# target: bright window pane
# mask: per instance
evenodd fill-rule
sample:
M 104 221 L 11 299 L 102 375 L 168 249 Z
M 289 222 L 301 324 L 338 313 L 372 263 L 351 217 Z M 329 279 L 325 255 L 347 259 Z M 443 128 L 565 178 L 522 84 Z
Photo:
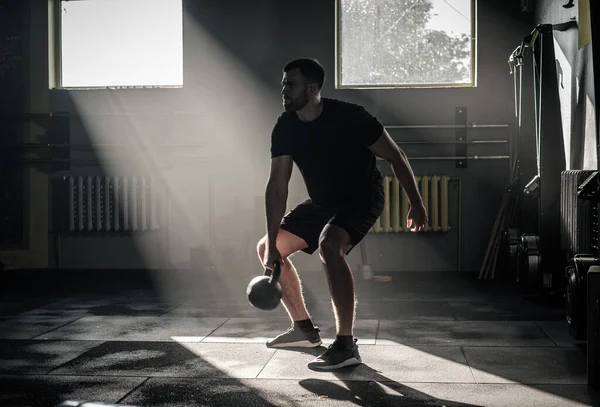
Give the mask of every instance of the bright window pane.
M 183 86 L 182 4 L 182 0 L 84 0 L 82 1 L 63 1 L 61 7 L 61 81 L 62 87 L 172 86 Z
M 472 40 L 474 36 L 472 20 L 474 0 L 338 0 L 338 62 L 338 86 L 346 87 L 431 86 L 462 86 L 474 83 L 472 71 Z

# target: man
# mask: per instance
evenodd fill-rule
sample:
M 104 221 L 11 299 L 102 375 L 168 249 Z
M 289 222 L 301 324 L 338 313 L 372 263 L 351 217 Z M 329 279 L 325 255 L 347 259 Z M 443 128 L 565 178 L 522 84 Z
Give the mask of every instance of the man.
M 325 267 L 336 320 L 336 339 L 326 352 L 308 364 L 310 369 L 327 370 L 359 364 L 361 360 L 353 333 L 355 314 L 355 294 L 353 276 L 345 257 L 364 237 L 381 214 L 384 204 L 382 176 L 376 166 L 376 155 L 388 161 L 411 202 L 407 225 L 419 232 L 427 222 L 427 215 L 406 155 L 398 148 L 382 125 L 361 106 L 320 96 L 325 77 L 323 67 L 315 59 L 298 59 L 287 64 L 283 69 L 282 95 L 285 112 L 280 116 L 272 132 L 271 149 L 271 166 L 265 194 L 267 233 L 258 243 L 258 255 L 266 268 L 271 271 L 277 261 L 281 264 L 280 284 L 283 292 L 282 301 L 293 323 L 287 331 L 267 342 L 267 347 L 316 347 L 322 344 L 318 328 L 313 325 L 303 298 L 300 279 L 288 256 L 301 250 L 311 255 L 317 250 Z M 304 178 L 309 198 L 285 215 L 288 188 L 294 162 Z

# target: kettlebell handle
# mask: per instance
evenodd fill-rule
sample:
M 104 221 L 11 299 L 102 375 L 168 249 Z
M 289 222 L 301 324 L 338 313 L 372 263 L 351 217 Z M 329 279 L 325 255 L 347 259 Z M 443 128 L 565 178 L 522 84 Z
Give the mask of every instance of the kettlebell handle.
M 281 272 L 281 266 L 279 261 L 275 261 L 274 263 L 273 272 L 270 277 L 269 282 L 271 284 L 275 284 L 278 282 Z

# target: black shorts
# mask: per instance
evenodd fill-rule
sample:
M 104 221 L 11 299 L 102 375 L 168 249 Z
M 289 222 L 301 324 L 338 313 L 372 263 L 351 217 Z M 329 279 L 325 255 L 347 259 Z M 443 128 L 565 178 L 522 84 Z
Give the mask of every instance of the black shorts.
M 310 198 L 299 204 L 283 217 L 280 228 L 285 230 L 301 238 L 307 243 L 308 247 L 301 251 L 312 255 L 318 248 L 320 235 L 326 225 L 331 224 L 342 228 L 350 235 L 351 245 L 346 252 L 347 254 L 363 239 L 382 213 L 384 205 L 383 192 L 378 191 L 368 200 L 332 206 L 314 204 Z

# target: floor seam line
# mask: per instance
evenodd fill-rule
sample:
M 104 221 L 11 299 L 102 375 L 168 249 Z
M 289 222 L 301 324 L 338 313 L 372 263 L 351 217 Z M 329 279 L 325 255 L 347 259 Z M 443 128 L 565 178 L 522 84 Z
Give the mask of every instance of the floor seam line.
M 461 351 L 465 359 L 465 363 L 466 362 L 474 381 L 474 385 L 475 384 L 479 385 L 480 384 L 474 374 L 473 369 L 468 360 L 465 350 L 463 346 L 460 346 Z
M 27 339 L 33 340 L 56 330 L 61 328 L 78 321 L 88 316 L 89 315 L 82 315 L 82 316 L 73 320 L 56 327 L 42 333 Z
M 118 404 L 122 402 L 130 395 L 142 386 L 147 382 L 149 381 L 151 377 L 147 376 L 145 380 L 143 380 L 143 381 L 128 392 L 122 397 L 117 401 L 117 405 Z
M 206 339 L 216 331 L 229 321 L 232 319 L 229 317 L 228 317 L 218 326 L 206 335 L 205 335 L 203 339 L 198 342 L 199 343 L 203 343 L 205 339 Z
M 273 358 L 278 351 L 276 348 L 275 350 L 268 360 L 267 360 L 263 366 L 254 378 L 255 379 L 259 379 L 259 377 L 258 377 L 269 363 Z

